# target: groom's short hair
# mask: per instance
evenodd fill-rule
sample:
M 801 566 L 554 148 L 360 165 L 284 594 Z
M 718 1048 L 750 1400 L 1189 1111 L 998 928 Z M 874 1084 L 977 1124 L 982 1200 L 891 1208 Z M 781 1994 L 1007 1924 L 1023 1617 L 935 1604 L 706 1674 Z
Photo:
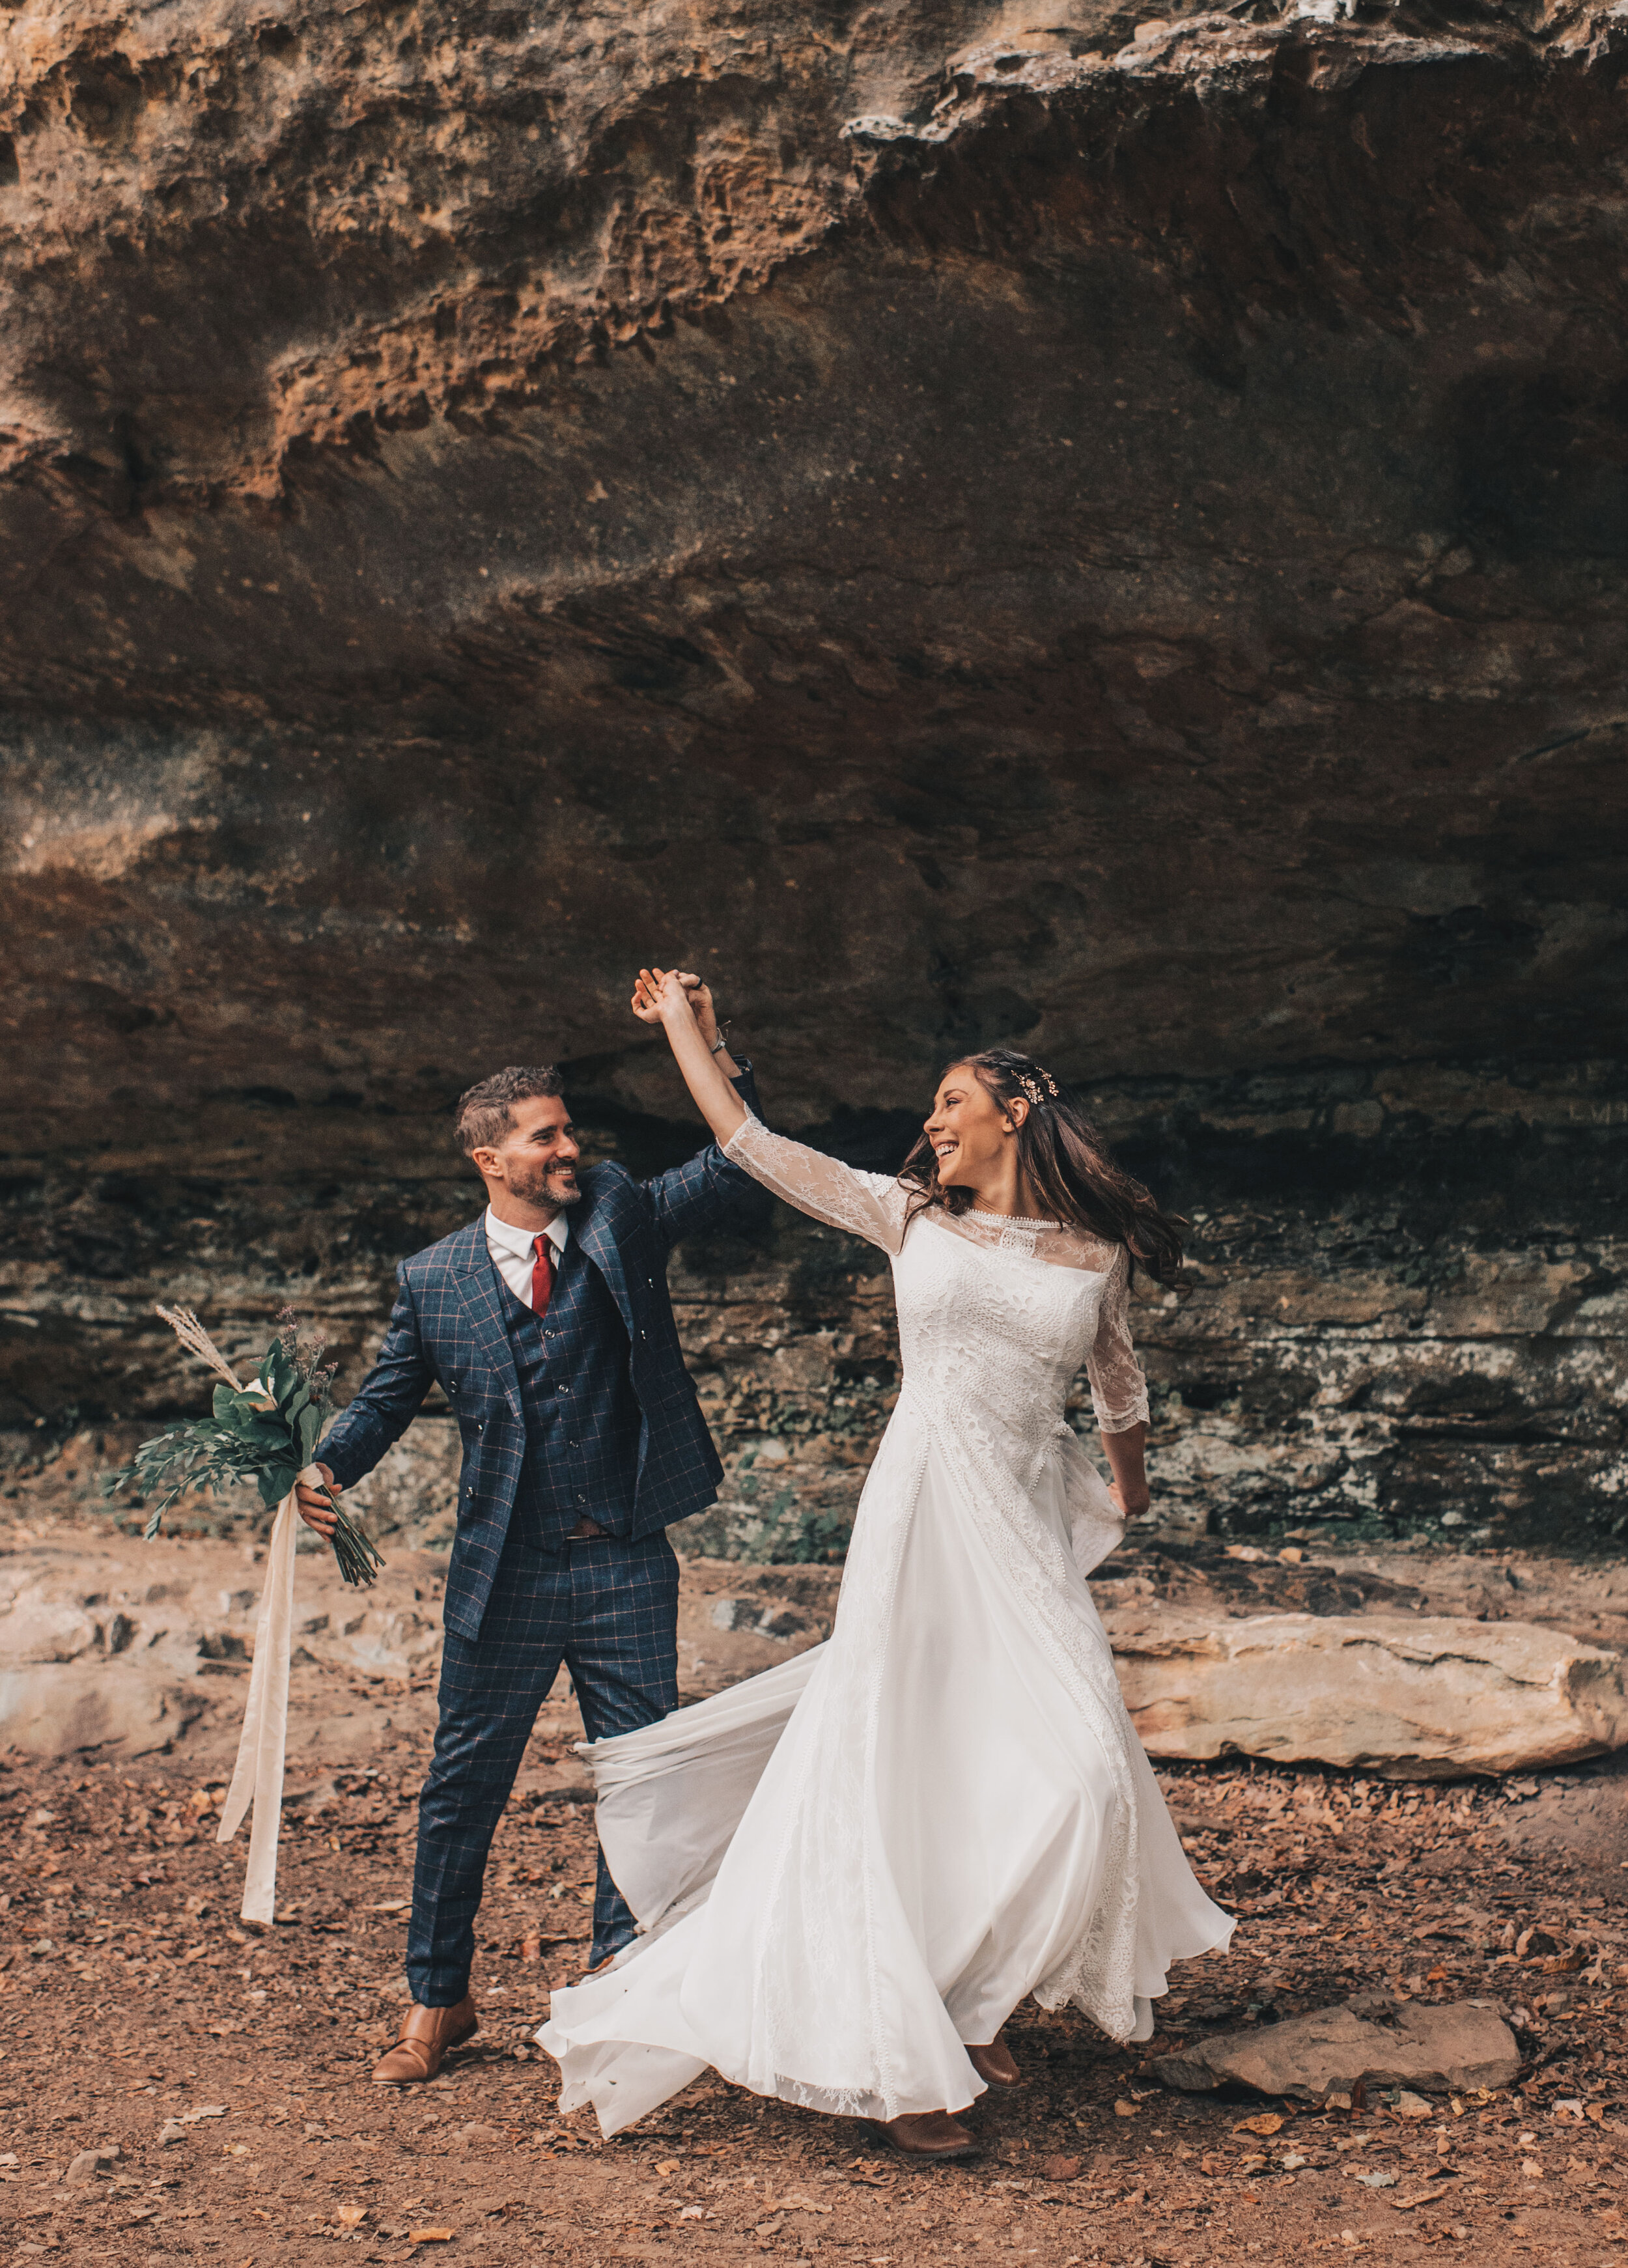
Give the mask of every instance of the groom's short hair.
M 512 1125 L 511 1104 L 527 1098 L 560 1096 L 564 1087 L 557 1068 L 551 1066 L 509 1066 L 484 1079 L 463 1093 L 457 1108 L 455 1128 L 460 1145 L 466 1157 L 481 1146 L 495 1147 Z

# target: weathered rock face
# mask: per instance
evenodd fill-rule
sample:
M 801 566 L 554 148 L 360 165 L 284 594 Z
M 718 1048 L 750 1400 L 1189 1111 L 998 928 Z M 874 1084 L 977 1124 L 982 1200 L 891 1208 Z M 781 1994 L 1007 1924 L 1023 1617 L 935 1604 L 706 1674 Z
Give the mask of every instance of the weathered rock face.
M 1449 1778 L 1548 1768 L 1608 1754 L 1628 1743 L 1628 1701 L 1622 1655 L 1536 1624 L 1401 1616 L 1271 1615 L 1233 1620 L 1175 1613 L 1148 1602 L 1109 1609 L 1104 1616 L 1129 1711 L 1147 1753 L 1160 1758 L 1210 1761 L 1233 1752 L 1286 1763 L 1317 1763 L 1405 1779 Z
M 634 959 L 681 954 L 720 977 L 780 1123 L 889 1159 L 947 1053 L 1013 1037 L 1093 1090 L 1107 1125 L 1200 1221 L 1198 1294 L 1145 1315 L 1167 1506 L 1179 1523 L 1610 1529 L 1624 1515 L 1618 1141 L 1628 1095 L 1608 1036 L 1623 977 L 1620 622 L 1627 578 L 1619 24 L 1606 8 L 1130 16 L 1100 4 L 843 11 L 179 4 L 157 13 L 39 4 L 11 11 L 0 49 L 0 778 L 6 878 L 7 1395 L 13 1418 L 175 1406 L 180 1376 L 141 1319 L 153 1293 L 182 1292 L 246 1334 L 294 1289 L 347 1332 L 351 1370 L 381 1321 L 390 1261 L 465 1217 L 441 1114 L 496 1061 L 559 1057 L 600 1141 L 637 1161 L 673 1153 L 671 1075 L 622 1005 Z M 749 1551 L 824 1550 L 838 1538 L 891 1381 L 884 1284 L 839 1240 L 789 1228 L 683 1260 L 688 1342 L 738 1467 L 718 1537 Z

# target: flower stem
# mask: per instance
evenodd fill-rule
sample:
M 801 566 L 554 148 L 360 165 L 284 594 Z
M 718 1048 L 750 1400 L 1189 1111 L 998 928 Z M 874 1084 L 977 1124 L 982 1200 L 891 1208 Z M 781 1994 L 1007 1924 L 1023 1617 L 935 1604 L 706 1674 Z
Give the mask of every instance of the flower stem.
M 341 1508 L 332 1491 L 323 1488 L 336 1517 L 332 1545 L 343 1579 L 352 1587 L 365 1587 L 372 1583 L 379 1568 L 385 1564 L 381 1554 L 364 1532 Z

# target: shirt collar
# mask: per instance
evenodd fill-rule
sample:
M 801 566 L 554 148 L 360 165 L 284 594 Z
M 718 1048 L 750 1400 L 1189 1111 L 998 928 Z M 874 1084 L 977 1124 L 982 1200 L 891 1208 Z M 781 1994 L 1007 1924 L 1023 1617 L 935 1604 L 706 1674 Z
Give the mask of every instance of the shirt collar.
M 506 1223 L 498 1219 L 489 1204 L 485 1216 L 484 1227 L 489 1247 L 495 1246 L 519 1257 L 534 1257 L 534 1233 Z M 556 1261 L 564 1255 L 569 1234 L 568 1217 L 563 1210 L 558 1212 L 543 1233 L 553 1245 Z

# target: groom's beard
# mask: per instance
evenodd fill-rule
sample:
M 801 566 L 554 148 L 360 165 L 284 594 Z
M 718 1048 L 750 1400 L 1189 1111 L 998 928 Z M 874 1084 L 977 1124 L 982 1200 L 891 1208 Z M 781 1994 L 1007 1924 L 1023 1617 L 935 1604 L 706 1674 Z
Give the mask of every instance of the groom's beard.
M 565 1209 L 578 1204 L 584 1193 L 574 1179 L 574 1170 L 551 1165 L 529 1170 L 522 1167 L 511 1167 L 507 1183 L 513 1195 L 525 1203 Z

